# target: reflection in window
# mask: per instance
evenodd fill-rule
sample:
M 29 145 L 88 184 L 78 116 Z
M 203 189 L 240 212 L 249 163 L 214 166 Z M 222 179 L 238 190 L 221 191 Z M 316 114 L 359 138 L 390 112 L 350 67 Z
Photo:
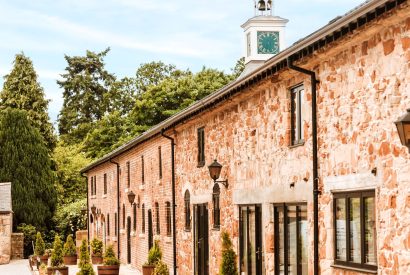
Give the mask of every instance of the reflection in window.
M 339 198 L 341 199 L 336 199 L 336 259 L 344 261 L 346 260 L 346 243 L 345 239 L 346 233 L 346 200 L 343 198 Z
M 376 265 L 376 242 L 375 244 L 376 237 L 375 214 L 375 205 L 373 197 L 365 197 L 364 200 L 364 210 L 365 215 L 364 219 L 365 225 L 364 223 L 365 239 L 365 263 L 367 264 Z
M 189 190 L 186 190 L 185 193 L 184 197 L 185 213 L 185 229 L 188 230 L 191 228 L 190 222 L 191 222 L 190 205 L 190 195 Z

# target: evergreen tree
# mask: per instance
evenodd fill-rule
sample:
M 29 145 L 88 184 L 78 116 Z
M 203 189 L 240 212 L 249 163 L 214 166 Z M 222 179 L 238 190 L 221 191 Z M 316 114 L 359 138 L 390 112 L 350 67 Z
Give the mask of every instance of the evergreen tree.
M 81 141 L 92 127 L 93 122 L 100 120 L 105 114 L 110 111 L 111 90 L 112 86 L 115 82 L 115 76 L 104 69 L 104 58 L 110 50 L 108 48 L 98 54 L 87 50 L 86 56 L 64 56 L 67 62 L 66 73 L 62 74 L 63 80 L 57 82 L 60 87 L 64 89 L 63 96 L 64 100 L 62 109 L 59 115 L 59 133 L 62 135 L 69 135 L 67 140 L 73 143 Z
M 54 184 L 55 178 L 51 166 L 51 162 L 48 149 L 45 145 L 42 137 L 37 129 L 32 126 L 27 118 L 27 112 L 20 110 L 7 108 L 7 109 L 0 111 L 0 182 L 12 182 L 12 205 L 14 213 L 14 225 L 22 223 L 31 224 L 37 228 L 44 228 L 50 219 L 55 208 L 56 200 L 56 194 Z
M 53 132 L 53 127 L 50 121 L 47 111 L 49 101 L 45 99 L 45 95 L 42 87 L 41 87 L 36 73 L 31 60 L 22 53 L 16 55 L 14 62 L 14 66 L 11 72 L 4 77 L 5 81 L 0 96 L 0 106 L 2 109 L 10 107 L 27 111 L 28 117 L 32 124 L 34 126 L 39 130 L 51 152 L 54 147 L 56 142 L 56 138 Z
M 222 275 L 237 275 L 238 273 L 236 262 L 236 254 L 233 248 L 232 242 L 230 238 L 228 233 L 224 231 L 221 235 L 222 241 L 222 262 L 221 262 L 219 274 Z

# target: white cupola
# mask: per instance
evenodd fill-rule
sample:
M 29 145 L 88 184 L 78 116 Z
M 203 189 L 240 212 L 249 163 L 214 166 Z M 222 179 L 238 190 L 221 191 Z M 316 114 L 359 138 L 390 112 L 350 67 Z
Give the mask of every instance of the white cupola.
M 288 20 L 274 15 L 273 8 L 274 10 L 273 2 L 270 0 L 254 0 L 254 16 L 248 20 L 241 26 L 244 30 L 244 35 L 245 65 L 245 69 L 242 75 L 245 75 L 254 70 L 261 65 L 267 60 L 281 51 L 285 48 L 285 28 Z

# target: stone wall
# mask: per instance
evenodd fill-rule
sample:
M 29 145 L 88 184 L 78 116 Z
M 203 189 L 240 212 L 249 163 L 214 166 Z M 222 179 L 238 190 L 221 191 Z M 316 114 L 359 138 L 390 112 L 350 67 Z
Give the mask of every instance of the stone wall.
M 75 241 L 76 245 L 77 255 L 80 255 L 80 250 L 79 250 L 83 239 L 87 240 L 88 232 L 87 230 L 80 230 L 76 232 L 75 237 Z
M 23 259 L 24 257 L 24 234 L 22 233 L 12 233 L 11 238 L 11 259 Z
M 12 213 L 0 213 L 0 264 L 6 264 L 10 261 L 11 251 L 11 245 L 12 223 Z

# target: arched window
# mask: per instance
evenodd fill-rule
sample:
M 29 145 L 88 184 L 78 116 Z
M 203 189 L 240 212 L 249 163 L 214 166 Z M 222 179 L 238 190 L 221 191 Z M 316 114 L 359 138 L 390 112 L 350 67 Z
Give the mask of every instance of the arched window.
M 141 219 L 142 217 L 142 222 L 141 227 L 142 225 L 141 229 L 142 233 L 145 233 L 145 206 L 146 205 L 142 204 L 141 213 L 142 211 L 141 215 L 142 215 Z
M 119 213 L 115 212 L 115 229 L 114 227 L 115 231 L 115 236 L 117 236 L 118 221 L 118 214 Z
M 122 215 L 123 216 L 122 219 L 122 224 L 123 222 L 122 226 L 125 230 L 125 204 L 123 204 L 123 208 Z
M 134 202 L 133 209 L 133 230 L 136 231 L 137 227 L 137 207 L 135 203 Z
M 110 236 L 110 217 L 108 213 L 107 216 L 107 235 Z
M 170 236 L 171 234 L 171 209 L 170 202 L 166 202 L 166 219 L 167 231 L 167 235 Z
M 159 206 L 158 202 L 155 203 L 155 207 L 156 223 L 156 234 L 159 235 L 160 233 L 160 219 Z
M 220 188 L 218 184 L 216 182 L 213 188 L 212 200 L 213 202 L 213 227 L 215 228 L 219 228 L 220 226 Z
M 190 195 L 189 190 L 186 190 L 184 197 L 185 213 L 185 228 L 186 230 L 190 230 L 191 226 L 191 221 L 190 204 Z
M 90 214 L 90 223 L 93 223 L 93 216 L 94 215 Z

